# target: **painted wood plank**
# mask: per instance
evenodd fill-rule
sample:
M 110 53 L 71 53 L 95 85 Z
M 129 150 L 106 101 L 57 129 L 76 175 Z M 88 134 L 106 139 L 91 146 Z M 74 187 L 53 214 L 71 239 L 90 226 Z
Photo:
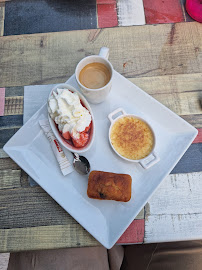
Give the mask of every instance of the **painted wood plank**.
M 8 97 L 19 96 L 23 96 L 24 94 L 24 87 L 22 86 L 19 86 L 15 87 L 6 87 L 5 92 L 5 96 Z
M 2 116 L 1 118 L 0 125 L 0 129 L 15 128 L 20 128 L 23 124 L 23 115 L 8 115 L 6 116 Z
M 163 94 L 189 93 L 190 92 L 198 92 L 199 99 L 202 91 L 202 73 L 193 73 L 191 74 L 176 74 L 160 76 L 145 77 L 137 78 L 138 77 L 129 78 L 129 80 L 151 95 L 157 95 L 158 93 Z M 125 62 L 123 65 L 123 73 L 127 72 L 131 69 L 130 65 L 132 64 L 129 62 Z
M 171 174 L 183 173 L 198 172 L 202 171 L 202 144 L 200 143 L 196 143 L 198 144 L 192 144 L 188 149 L 180 160 L 172 171 Z
M 143 208 L 136 217 L 135 219 L 144 219 L 144 214 L 145 216 L 144 209 L 145 208 Z
M 4 115 L 14 115 L 23 114 L 23 96 L 14 96 L 10 97 L 6 97 L 5 100 L 5 104 Z
M 146 19 L 146 23 L 149 24 L 168 23 L 182 22 L 184 19 L 181 6 L 180 1 L 176 0 L 165 1 L 159 0 L 153 0 L 152 2 L 149 0 L 143 0 L 144 4 L 145 13 Z
M 0 56 L 2 64 L 1 85 L 6 87 L 11 86 L 20 86 L 29 85 L 59 83 L 65 80 L 74 73 L 76 65 L 84 56 L 98 53 L 101 46 L 106 46 L 110 48 L 110 60 L 117 71 L 123 73 L 123 64 L 131 60 L 130 68 L 123 74 L 127 77 L 143 77 L 159 76 L 177 74 L 183 74 L 202 73 L 202 67 L 200 57 L 200 51 L 202 47 L 202 25 L 195 22 L 191 23 L 181 23 L 173 25 L 167 24 L 151 25 L 147 25 L 136 27 L 119 27 L 94 30 L 73 31 L 58 33 L 50 33 L 19 36 L 12 36 L 0 38 Z
M 25 34 L 54 32 L 74 30 L 85 29 L 92 29 L 97 28 L 96 7 L 96 0 L 91 0 L 85 1 L 81 0 L 73 1 L 48 1 L 44 0 L 36 1 L 25 1 L 20 0 L 14 1 L 6 2 L 5 15 L 5 20 L 4 35 L 20 35 Z
M 98 0 L 96 1 L 97 5 L 100 4 L 116 4 L 116 0 Z
M 6 174 L 6 178 L 10 179 L 9 180 L 9 187 L 11 188 L 20 187 L 30 187 L 29 183 L 28 182 L 28 175 L 10 158 L 9 157 L 3 150 L 4 149 L 0 149 L 0 166 L 0 173 L 2 176 Z M 19 181 L 17 181 L 17 186 L 16 183 L 16 178 L 17 178 L 19 177 Z M 1 187 L 1 182 L 0 184 L 0 189 Z M 5 171 L 3 172 L 1 172 L 1 171 Z M 20 169 L 20 173 L 19 172 Z M 20 175 L 20 177 L 18 176 Z M 19 184 L 20 182 L 20 186 Z
M 14 170 L 18 170 L 21 168 L 10 158 L 1 158 L 0 161 L 0 170 L 4 170 L 9 169 Z
M 122 236 L 119 239 L 117 243 L 121 244 L 124 243 L 130 244 L 133 243 L 143 243 L 144 239 L 145 221 L 144 219 L 139 219 L 141 220 L 134 220 L 126 230 Z
M 1 158 L 5 158 L 9 157 L 2 148 L 1 150 L 0 148 L 0 160 Z
M 40 187 L 27 187 L 21 188 L 8 189 L 0 190 L 0 229 L 6 229 L 32 227 L 36 227 L 54 225 L 65 225 L 71 224 L 73 225 L 78 223 L 61 207 Z M 15 177 L 15 175 L 12 176 Z
M 16 188 L 21 187 L 20 180 L 21 175 L 21 171 L 20 169 L 18 170 L 6 169 L 8 170 L 0 170 L 0 190 L 3 190 L 11 188 Z M 0 207 L 0 213 L 1 211 L 2 204 Z
M 70 247 L 91 246 L 97 246 L 101 244 L 95 240 L 92 236 L 77 223 L 74 224 L 68 224 L 65 226 L 60 225 L 54 226 L 29 227 L 27 228 L 17 228 L 0 230 L 0 240 L 1 238 L 0 252 L 13 252 L 30 250 L 53 249 Z
M 202 126 L 202 113 L 201 115 L 197 114 L 198 115 L 181 115 L 181 116 L 184 120 L 188 122 L 196 128 L 201 128 Z
M 202 230 L 201 231 L 202 225 L 201 227 L 202 221 L 202 214 L 183 214 L 181 215 L 160 215 L 148 217 L 145 228 L 145 243 L 168 242 L 178 241 L 197 240 L 201 240 Z
M 146 218 L 148 215 L 152 215 L 163 214 L 161 215 L 172 214 L 176 215 L 179 214 L 189 214 L 202 213 L 202 187 L 201 183 L 202 179 L 202 172 L 198 172 L 194 173 L 169 175 L 166 178 L 158 188 L 155 192 L 151 199 L 149 200 L 149 204 L 146 208 Z
M 5 88 L 0 88 L 0 116 L 3 116 L 4 114 L 5 100 Z
M 145 208 L 145 242 L 147 243 L 176 241 L 180 240 L 181 241 L 186 240 L 201 239 L 202 231 L 202 196 L 201 198 L 202 191 L 202 187 L 201 183 L 202 179 L 202 171 L 197 173 L 170 175 L 165 179 L 149 201 Z
M 30 187 L 30 185 L 28 181 L 28 177 L 27 173 L 22 170 L 21 171 L 21 177 L 20 181 L 21 183 L 21 187 L 27 187 L 25 188 Z
M 200 91 L 196 91 L 198 92 L 181 93 L 165 94 L 160 94 L 162 93 L 152 95 L 153 97 L 161 103 L 163 104 L 174 112 L 179 115 L 197 114 L 201 114 L 201 108 L 199 102 L 199 97 Z
M 155 94 L 151 94 L 151 96 L 170 109 L 178 115 L 201 114 L 201 107 L 199 101 L 199 96 L 201 91 L 197 91 L 181 93 L 165 93 L 165 94 L 160 92 Z
M 15 128 L 11 129 L 0 129 L 0 148 L 4 148 L 3 147 L 8 140 L 20 129 L 18 128 Z
M 116 7 L 116 3 L 111 3 L 113 4 L 99 4 L 97 5 L 98 27 L 101 28 L 111 27 L 118 26 L 117 12 Z
M 0 0 L 0 36 L 3 36 L 4 34 L 4 27 L 5 13 L 5 2 L 3 1 L 1 2 Z
M 119 26 L 123 26 L 140 25 L 144 25 L 145 23 L 145 18 L 143 2 L 142 0 L 117 0 L 117 4 L 118 22 Z
M 139 78 L 130 78 L 130 80 L 146 92 L 151 95 L 160 102 L 166 106 L 179 115 L 201 114 L 201 108 L 199 100 L 202 96 L 202 73 L 197 74 L 182 74 L 162 76 L 149 77 Z M 124 69 L 127 69 L 127 65 L 130 65 L 130 63 L 125 63 Z
M 198 129 L 198 134 L 194 141 L 192 142 L 195 143 L 202 143 L 202 128 Z
M 10 254 L 11 253 L 0 253 L 0 263 L 1 261 L 0 266 L 0 270 L 7 270 L 9 260 Z

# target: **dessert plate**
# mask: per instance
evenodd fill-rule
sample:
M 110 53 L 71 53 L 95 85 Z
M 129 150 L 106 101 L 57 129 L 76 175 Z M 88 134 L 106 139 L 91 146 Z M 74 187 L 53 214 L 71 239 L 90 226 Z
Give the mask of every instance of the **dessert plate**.
M 162 181 L 171 171 L 193 141 L 197 134 L 197 130 L 188 123 L 118 73 L 114 71 L 112 89 L 106 101 L 97 105 L 91 105 L 95 120 L 96 130 L 96 135 L 95 140 L 90 150 L 84 154 L 90 162 L 92 170 L 99 170 L 117 173 L 126 173 L 131 175 L 132 179 L 132 197 L 129 202 L 103 201 L 90 199 L 87 195 L 87 190 L 88 176 L 82 176 L 75 172 L 64 177 L 60 170 L 53 154 L 49 143 L 39 126 L 38 121 L 47 116 L 47 108 L 46 104 L 33 115 L 30 119 L 7 143 L 4 147 L 4 151 L 20 166 L 51 196 L 76 220 L 105 247 L 109 249 L 114 245 L 139 212 L 149 199 L 155 190 Z M 139 164 L 126 161 L 121 158 L 114 152 L 109 143 L 108 136 L 110 122 L 108 118 L 108 114 L 120 107 L 124 108 L 129 114 L 134 114 L 148 121 L 152 127 L 156 135 L 156 145 L 155 150 L 161 160 L 158 163 L 146 170 Z M 77 89 L 79 89 L 74 75 L 66 82 Z M 73 156 L 64 148 L 64 152 L 71 161 Z

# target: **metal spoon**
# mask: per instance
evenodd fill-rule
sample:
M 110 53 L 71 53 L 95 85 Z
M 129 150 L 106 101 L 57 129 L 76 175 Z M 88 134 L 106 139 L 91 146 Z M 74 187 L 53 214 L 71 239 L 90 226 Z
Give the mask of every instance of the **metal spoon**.
M 83 156 L 79 156 L 77 153 L 73 153 L 72 151 L 73 158 L 74 156 L 73 165 L 76 171 L 80 174 L 84 175 L 89 173 L 90 171 L 90 164 L 88 160 Z

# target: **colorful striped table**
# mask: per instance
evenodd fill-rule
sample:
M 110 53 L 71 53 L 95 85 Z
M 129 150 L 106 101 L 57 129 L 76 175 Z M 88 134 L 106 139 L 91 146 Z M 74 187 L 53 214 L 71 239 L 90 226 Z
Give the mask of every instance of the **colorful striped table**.
M 110 59 L 115 69 L 197 128 L 199 132 L 198 136 L 172 172 L 163 182 L 149 201 L 119 240 L 118 244 L 161 242 L 194 239 L 202 239 L 202 184 L 202 107 L 201 103 L 202 91 L 202 25 L 191 21 L 184 9 L 184 1 L 174 0 L 167 2 L 156 0 L 152 1 L 152 6 L 149 0 L 139 1 L 103 0 L 91 1 L 84 7 L 83 1 L 68 1 L 68 7 L 66 1 L 45 1 L 29 1 L 9 1 L 5 3 L 0 3 L 0 27 L 1 31 L 0 44 L 0 178 L 0 252 L 67 247 L 89 246 L 98 245 L 97 241 L 91 236 L 49 196 L 39 187 L 30 187 L 25 173 L 3 152 L 2 147 L 9 139 L 23 125 L 24 86 L 50 84 L 64 82 L 73 74 L 76 65 L 80 59 L 87 55 L 98 53 L 100 46 L 106 46 L 110 48 Z M 43 6 L 48 9 L 43 9 L 44 17 L 53 15 L 50 10 L 61 14 L 61 23 L 41 23 L 35 12 Z M 68 15 L 68 20 L 64 15 L 65 11 Z
M 4 0 L 0 0 L 0 26 L 1 32 L 4 31 L 4 35 L 29 34 L 35 33 L 54 32 L 72 30 L 90 29 L 123 26 L 166 23 L 186 22 L 193 21 L 184 8 L 185 0 L 172 0 L 168 1 L 160 0 L 94 0 L 82 1 L 84 0 L 71 1 L 59 0 L 61 1 L 47 0 L 36 1 L 32 0 L 20 1 L 22 0 L 15 1 L 13 0 L 4 2 Z

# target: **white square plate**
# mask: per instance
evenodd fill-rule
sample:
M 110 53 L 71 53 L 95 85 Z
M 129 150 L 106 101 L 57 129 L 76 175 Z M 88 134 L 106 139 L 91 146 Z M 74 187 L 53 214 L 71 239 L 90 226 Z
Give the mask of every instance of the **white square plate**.
M 90 162 L 92 170 L 99 170 L 118 173 L 126 173 L 132 175 L 132 197 L 130 201 L 126 203 L 113 201 L 103 201 L 90 199 L 87 195 L 87 188 L 88 176 L 82 176 L 74 172 L 64 177 L 60 170 L 53 154 L 49 143 L 39 126 L 38 121 L 46 116 L 47 118 L 47 107 L 45 105 L 31 117 L 29 121 L 10 139 L 4 147 L 5 152 L 21 167 L 51 196 L 75 219 L 104 246 L 109 249 L 113 246 L 149 199 L 152 194 L 165 177 L 169 174 L 179 160 L 197 135 L 197 130 L 185 121 L 150 96 L 118 73 L 115 71 L 113 79 L 112 89 L 106 101 L 98 105 L 91 105 L 94 114 L 96 127 L 96 137 L 92 148 L 84 154 Z M 134 114 L 143 118 L 152 126 L 156 134 L 156 146 L 155 150 L 161 161 L 146 171 L 138 164 L 125 161 L 115 154 L 110 145 L 108 139 L 108 132 L 110 125 L 107 115 L 118 107 L 122 107 L 128 114 Z M 67 82 L 78 89 L 74 74 Z M 68 158 L 72 160 L 71 154 L 65 151 Z

